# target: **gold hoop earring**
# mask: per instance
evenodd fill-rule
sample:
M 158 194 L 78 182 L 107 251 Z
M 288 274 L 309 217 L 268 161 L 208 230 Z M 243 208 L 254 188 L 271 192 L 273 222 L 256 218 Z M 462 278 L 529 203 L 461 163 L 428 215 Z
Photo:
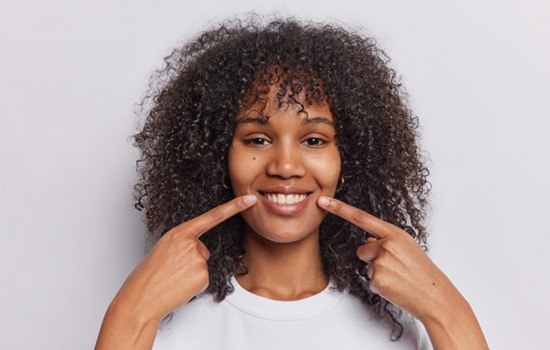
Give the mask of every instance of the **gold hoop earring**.
M 344 185 L 344 178 L 345 177 L 341 176 L 338 182 L 336 192 L 337 192 L 341 191 Z

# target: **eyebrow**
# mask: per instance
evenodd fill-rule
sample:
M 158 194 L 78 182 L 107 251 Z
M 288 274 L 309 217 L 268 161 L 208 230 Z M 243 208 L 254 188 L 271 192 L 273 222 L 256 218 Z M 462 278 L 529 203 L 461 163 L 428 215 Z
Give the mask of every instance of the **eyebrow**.
M 305 124 L 326 124 L 330 126 L 335 129 L 335 125 L 334 121 L 331 120 L 323 117 L 314 117 L 312 118 L 305 118 L 302 123 Z
M 243 124 L 255 124 L 266 125 L 271 117 L 262 115 L 261 116 L 249 117 L 245 117 L 241 118 L 236 121 L 235 126 Z M 309 118 L 303 118 L 302 124 L 326 124 L 330 126 L 335 129 L 335 123 L 331 120 L 327 118 L 323 117 L 315 117 Z

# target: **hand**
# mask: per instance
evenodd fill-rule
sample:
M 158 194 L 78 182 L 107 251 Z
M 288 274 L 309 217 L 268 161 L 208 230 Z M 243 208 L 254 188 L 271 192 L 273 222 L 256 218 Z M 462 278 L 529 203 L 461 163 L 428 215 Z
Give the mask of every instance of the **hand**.
M 232 216 L 247 209 L 256 203 L 257 199 L 253 194 L 236 198 L 213 209 L 189 221 L 183 223 L 173 228 L 160 238 L 153 249 L 135 269 L 123 285 L 113 302 L 126 308 L 134 310 L 140 319 L 159 321 L 172 310 L 186 303 L 192 298 L 205 290 L 208 286 L 209 276 L 207 266 L 207 262 L 210 252 L 198 238 L 210 229 Z
M 367 273 L 370 278 L 370 289 L 399 307 L 407 311 L 423 323 L 427 331 L 434 349 L 489 349 L 480 326 L 471 307 L 441 270 L 436 266 L 408 233 L 396 226 L 373 216 L 364 211 L 333 198 L 319 197 L 318 205 L 329 212 L 339 216 L 372 234 L 375 238 L 368 238 L 366 243 L 357 248 L 357 256 L 368 264 Z
M 428 316 L 437 304 L 438 298 L 444 303 L 448 291 L 456 291 L 449 280 L 443 273 L 429 258 L 417 243 L 407 232 L 364 211 L 333 198 L 321 197 L 318 202 L 320 207 L 356 225 L 375 236 L 367 239 L 367 243 L 360 246 L 357 250 L 357 256 L 362 260 L 368 263 L 367 274 L 370 279 L 369 288 L 395 305 L 407 311 L 420 320 Z

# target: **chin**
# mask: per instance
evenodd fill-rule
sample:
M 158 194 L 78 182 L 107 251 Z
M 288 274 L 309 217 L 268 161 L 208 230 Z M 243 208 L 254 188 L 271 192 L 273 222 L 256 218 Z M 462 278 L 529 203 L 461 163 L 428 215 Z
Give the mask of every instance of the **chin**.
M 276 234 L 262 233 L 257 234 L 266 240 L 267 240 L 274 243 L 282 244 L 286 244 L 298 242 L 309 236 L 309 235 L 302 233 L 289 232 L 285 233 L 280 233 L 280 232 Z
M 276 225 L 277 230 L 273 231 L 263 225 L 247 225 L 248 227 L 247 233 L 261 237 L 264 240 L 274 243 L 283 244 L 294 243 L 315 236 L 316 241 L 319 230 L 319 226 L 313 227 L 286 227 L 283 225 Z

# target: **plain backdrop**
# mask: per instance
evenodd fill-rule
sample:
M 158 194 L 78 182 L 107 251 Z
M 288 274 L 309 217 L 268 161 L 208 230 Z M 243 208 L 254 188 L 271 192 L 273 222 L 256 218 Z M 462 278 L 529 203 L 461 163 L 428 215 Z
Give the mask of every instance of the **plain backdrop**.
M 493 349 L 540 349 L 546 347 L 549 324 L 550 264 L 550 183 L 550 99 L 550 3 L 543 1 L 309 1 L 283 0 L 266 2 L 244 1 L 50 1 L 0 0 L 0 306 L 0 348 L 5 349 L 92 349 L 105 311 L 118 288 L 144 254 L 145 230 L 140 214 L 131 205 L 137 153 L 128 137 L 137 131 L 138 118 L 133 114 L 154 69 L 162 67 L 162 59 L 175 46 L 226 17 L 254 10 L 260 13 L 291 15 L 317 21 L 329 20 L 371 34 L 391 58 L 408 92 L 410 105 L 419 117 L 422 129 L 422 146 L 430 160 L 433 207 L 430 224 L 430 254 L 471 303 Z

